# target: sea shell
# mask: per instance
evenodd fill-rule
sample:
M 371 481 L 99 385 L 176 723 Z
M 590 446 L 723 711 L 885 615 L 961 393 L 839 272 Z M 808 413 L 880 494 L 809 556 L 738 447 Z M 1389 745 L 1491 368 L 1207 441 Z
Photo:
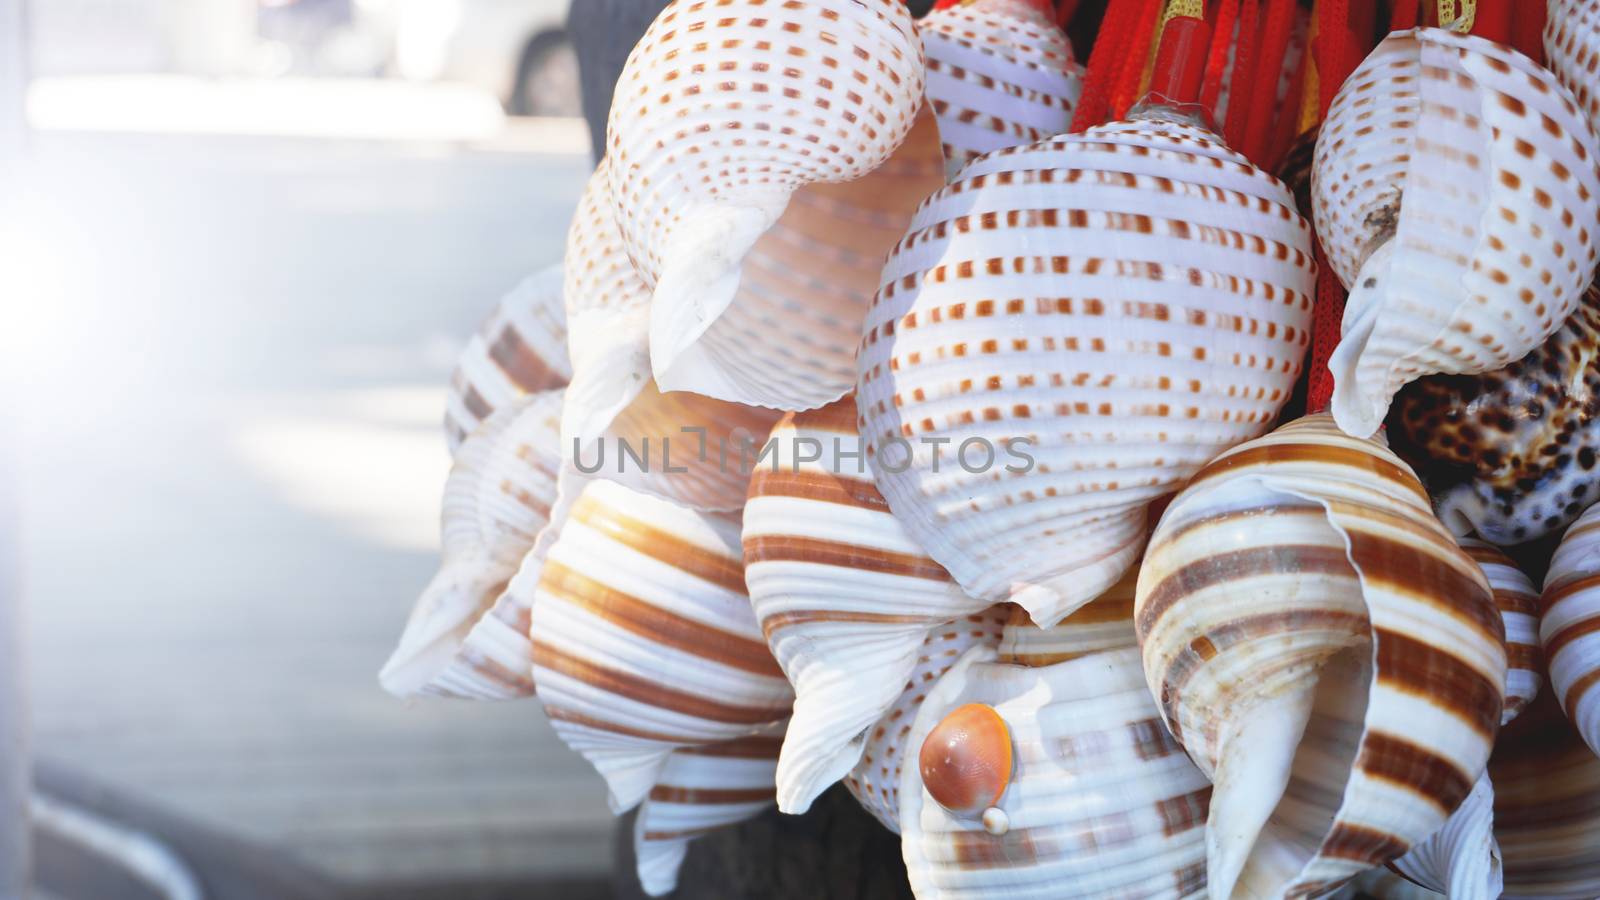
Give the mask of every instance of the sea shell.
M 1332 896 L 1338 900 L 1446 900 L 1444 895 L 1417 885 L 1403 877 L 1384 867 L 1376 867 L 1360 874 Z
M 658 383 L 667 391 L 689 391 L 734 402 L 783 409 L 810 409 L 836 400 L 854 387 L 856 353 L 862 322 L 877 284 L 884 257 L 904 233 L 919 202 L 944 184 L 938 129 L 925 109 L 903 144 L 885 164 L 863 178 L 851 182 L 810 184 L 794 193 L 782 218 L 755 243 L 745 259 L 737 295 L 695 338 L 678 348 L 669 366 L 656 365 Z
M 1132 643 L 1132 624 L 1123 620 L 1128 645 L 1038 667 L 1008 663 L 988 646 L 973 647 L 930 691 L 912 727 L 909 745 L 915 749 L 950 712 L 968 704 L 984 704 L 1002 718 L 1010 737 L 1016 765 L 999 803 L 981 817 L 954 813 L 933 801 L 917 767 L 905 767 L 900 785 L 902 846 L 910 883 L 919 900 L 962 897 L 1055 898 L 1174 898 L 1206 895 L 1204 823 L 1211 787 L 1166 730 L 1144 684 L 1138 649 Z M 1009 625 L 1004 644 L 1028 643 L 1010 636 L 1016 630 L 1039 631 L 1029 623 Z M 1070 631 L 1073 617 L 1056 628 Z
M 1490 585 L 1503 622 L 1506 637 L 1508 665 L 1502 725 L 1511 721 L 1537 696 L 1543 681 L 1544 659 L 1539 642 L 1539 595 L 1534 584 L 1511 559 L 1490 544 L 1472 538 L 1458 538 L 1457 542 L 1479 565 Z
M 461 446 L 445 488 L 442 518 L 442 566 L 415 606 L 398 646 L 379 676 L 385 689 L 399 696 L 427 694 L 486 699 L 506 699 L 532 695 L 531 649 L 527 637 L 527 609 L 505 590 L 519 566 L 537 573 L 539 556 L 531 551 L 552 517 L 558 491 L 560 390 L 537 393 L 491 414 Z
M 778 771 L 778 804 L 784 812 L 804 812 L 823 790 L 858 766 L 871 726 L 889 713 L 917 666 L 925 640 L 938 625 L 983 612 L 990 604 L 967 597 L 906 533 L 872 483 L 855 425 L 852 397 L 816 410 L 789 415 L 772 431 L 770 463 L 755 467 L 744 517 L 743 539 L 749 594 L 771 649 L 796 689 L 796 702 Z
M 1135 612 L 1147 679 L 1171 731 L 1217 786 L 1208 822 L 1208 870 L 1214 896 L 1303 896 L 1330 891 L 1370 866 L 1389 861 L 1442 827 L 1483 771 L 1501 716 L 1507 669 L 1504 628 L 1485 575 L 1434 518 L 1421 485 L 1399 459 L 1375 441 L 1349 437 L 1326 415 L 1316 414 L 1227 452 L 1198 472 L 1161 518 L 1140 571 Z
M 1500 369 L 1537 347 L 1575 309 L 1596 268 L 1595 223 L 1600 217 L 1600 184 L 1594 132 L 1555 77 L 1513 49 L 1481 38 L 1427 27 L 1390 34 L 1344 82 L 1320 131 L 1313 176 L 1314 214 L 1330 263 L 1351 294 L 1344 312 L 1341 341 L 1329 363 L 1336 382 L 1331 406 L 1340 426 L 1358 437 L 1372 434 L 1382 422 L 1397 389 L 1428 373 L 1471 374 Z
M 882 165 L 907 136 L 923 100 L 923 58 L 913 21 L 901 0 L 819 0 L 779 4 L 755 0 L 676 0 L 660 14 L 634 49 L 618 81 L 609 119 L 610 197 L 630 258 L 653 294 L 649 347 L 655 375 L 666 376 L 680 355 L 735 299 L 746 254 L 783 212 L 792 194 L 805 184 L 856 180 Z
M 603 161 L 590 180 L 573 219 L 566 251 L 564 292 L 574 373 L 562 417 L 562 455 L 584 474 L 616 480 L 636 489 L 701 509 L 730 510 L 742 507 L 748 484 L 748 469 L 740 467 L 741 449 L 769 431 L 779 414 L 687 393 L 662 393 L 650 377 L 648 342 L 649 293 L 631 267 L 606 196 L 607 162 Z
M 1600 5 L 1592 0 L 1547 0 L 1543 45 L 1547 65 L 1564 86 L 1570 90 L 1592 125 L 1600 122 L 1600 90 L 1595 89 L 1596 74 L 1600 67 Z
M 1082 88 L 1084 69 L 1075 60 L 1067 36 L 1034 0 L 980 0 L 934 10 L 917 23 L 926 59 L 926 96 L 938 119 L 938 127 L 952 175 L 970 161 L 987 152 L 1046 139 L 1067 131 Z
M 920 208 L 911 231 L 889 258 L 863 340 L 857 400 L 878 486 L 907 530 L 975 599 L 1018 602 L 1045 627 L 1115 583 L 1137 558 L 1146 536 L 1146 508 L 1221 450 L 1265 431 L 1289 397 L 1307 345 L 1313 275 L 1309 225 L 1297 215 L 1283 186 L 1197 126 L 1157 115 L 984 156 Z
M 1441 520 L 1459 534 L 1473 531 L 1493 544 L 1508 545 L 1533 540 L 1564 528 L 1600 497 L 1594 484 L 1600 441 L 1600 291 L 1591 286 L 1578 310 L 1545 342 L 1522 359 L 1502 369 L 1481 375 L 1432 376 L 1410 383 L 1397 396 L 1389 429 L 1396 451 L 1412 463 L 1434 495 Z
M 1489 774 L 1496 787 L 1495 834 L 1504 855 L 1505 900 L 1590 900 L 1600 896 L 1600 781 L 1600 760 L 1582 741 L 1561 714 L 1558 699 L 1547 691 L 1502 732 L 1489 766 Z
M 1586 742 L 1600 755 L 1600 505 L 1584 513 L 1566 534 L 1550 562 L 1541 597 L 1540 641 L 1550 670 L 1550 683 L 1556 698 Z
M 1493 817 L 1494 791 L 1488 773 L 1481 774 L 1467 797 L 1439 830 L 1390 864 L 1392 868 L 1423 889 L 1456 900 L 1496 900 L 1504 890 L 1504 864 L 1501 851 L 1493 835 Z
M 532 603 L 534 675 L 546 713 L 565 742 L 588 759 L 608 782 L 613 810 L 620 812 L 638 804 L 658 781 L 672 750 L 747 737 L 789 716 L 791 689 L 764 643 L 745 591 L 737 516 L 694 511 L 603 479 L 587 483 L 548 552 Z
M 916 664 L 907 677 L 901 694 L 865 736 L 860 761 L 842 781 L 862 806 L 892 832 L 899 833 L 899 785 L 912 723 L 933 684 L 971 647 L 976 645 L 997 646 L 1008 617 L 1005 606 L 996 606 L 982 613 L 948 623 L 931 631 L 918 652 Z
M 654 897 L 669 894 L 676 888 L 678 871 L 694 837 L 758 816 L 774 803 L 774 773 L 782 739 L 780 728 L 775 733 L 750 736 L 716 744 L 678 749 L 671 753 L 641 807 L 633 827 L 638 877 L 646 893 Z
M 445 431 L 452 455 L 479 423 L 493 412 L 529 394 L 564 387 L 571 377 L 562 293 L 564 274 L 559 263 L 526 278 L 502 299 L 466 345 L 451 376 L 446 402 Z

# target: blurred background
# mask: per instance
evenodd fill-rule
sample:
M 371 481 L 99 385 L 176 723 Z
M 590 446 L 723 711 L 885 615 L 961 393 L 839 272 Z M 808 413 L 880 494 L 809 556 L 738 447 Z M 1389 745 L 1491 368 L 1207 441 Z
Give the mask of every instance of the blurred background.
M 613 826 L 599 778 L 549 730 L 536 705 L 403 704 L 378 690 L 375 675 L 436 561 L 439 492 L 448 462 L 440 424 L 443 388 L 458 347 L 503 291 L 561 256 L 566 224 L 592 163 L 565 0 L 29 0 L 0 0 L 1 100 L 23 105 L 28 128 L 8 130 L 0 211 L 0 354 L 15 503 L 0 492 L 0 544 L 18 553 L 0 607 L 20 583 L 26 602 L 22 632 L 27 708 L 0 690 L 0 721 L 29 724 L 35 769 L 35 878 L 47 898 L 610 896 Z M 0 725 L 0 753 L 21 756 Z

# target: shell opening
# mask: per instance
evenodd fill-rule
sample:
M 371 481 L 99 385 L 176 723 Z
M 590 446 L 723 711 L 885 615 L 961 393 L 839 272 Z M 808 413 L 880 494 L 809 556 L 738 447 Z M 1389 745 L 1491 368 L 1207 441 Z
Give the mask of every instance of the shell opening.
M 1340 428 L 1355 437 L 1369 437 L 1379 428 L 1387 412 L 1391 397 L 1363 393 L 1360 368 L 1369 343 L 1372 339 L 1383 307 L 1389 281 L 1394 242 L 1390 240 L 1378 247 L 1367 259 L 1350 289 L 1342 325 L 1342 336 L 1327 364 L 1335 380 L 1331 410 Z

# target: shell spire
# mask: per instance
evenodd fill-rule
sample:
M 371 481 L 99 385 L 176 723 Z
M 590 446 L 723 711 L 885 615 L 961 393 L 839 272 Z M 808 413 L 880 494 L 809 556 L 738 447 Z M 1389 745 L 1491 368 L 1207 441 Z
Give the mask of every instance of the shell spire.
M 1332 890 L 1370 866 L 1387 862 L 1433 834 L 1466 799 L 1486 763 L 1500 721 L 1507 673 L 1504 625 L 1483 572 L 1434 518 L 1423 488 L 1397 458 L 1377 442 L 1347 436 L 1325 414 L 1302 419 L 1223 454 L 1199 471 L 1166 511 L 1150 542 L 1137 587 L 1136 618 L 1147 680 L 1169 728 L 1216 786 L 1206 831 L 1212 897 L 1313 895 Z
M 1342 428 L 1360 437 L 1372 434 L 1382 423 L 1397 389 L 1425 374 L 1475 374 L 1501 368 L 1537 347 L 1573 312 L 1594 274 L 1597 257 L 1595 221 L 1600 220 L 1600 180 L 1595 133 L 1556 78 L 1520 53 L 1495 42 L 1434 27 L 1390 34 L 1357 68 L 1336 95 L 1318 138 L 1312 180 L 1315 219 L 1330 263 L 1350 294 L 1342 322 L 1342 338 L 1328 362 L 1335 381 L 1331 410 Z
M 1600 754 L 1600 506 L 1589 508 L 1568 531 L 1552 558 L 1541 596 L 1540 642 L 1550 669 L 1550 684 L 1557 701 L 1590 747 Z

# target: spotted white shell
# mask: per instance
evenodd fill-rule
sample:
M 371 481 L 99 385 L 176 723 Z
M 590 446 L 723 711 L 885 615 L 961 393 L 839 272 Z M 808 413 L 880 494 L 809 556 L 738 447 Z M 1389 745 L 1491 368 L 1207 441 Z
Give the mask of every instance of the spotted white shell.
M 855 427 L 853 397 L 786 418 L 772 431 L 770 462 L 754 468 L 744 519 L 743 541 L 749 594 L 771 649 L 796 689 L 796 702 L 778 771 L 778 803 L 783 812 L 803 812 L 821 792 L 858 765 L 873 724 L 889 714 L 916 667 L 928 633 L 941 624 L 983 612 L 990 604 L 966 596 L 939 565 L 927 557 L 891 513 L 873 483 Z
M 678 872 L 692 840 L 711 831 L 753 818 L 772 806 L 774 798 L 773 777 L 783 730 L 777 727 L 770 732 L 711 745 L 681 748 L 671 753 L 641 806 L 633 827 L 637 874 L 644 891 L 653 897 L 669 894 L 676 888 Z
M 1587 510 L 1567 532 L 1551 560 L 1540 600 L 1542 610 L 1539 637 L 1550 672 L 1550 682 L 1554 695 L 1585 741 L 1600 755 L 1600 505 Z
M 1350 293 L 1342 324 L 1343 337 L 1329 364 L 1336 381 L 1331 408 L 1341 427 L 1361 437 L 1380 426 L 1396 391 L 1411 380 L 1432 373 L 1472 374 L 1502 368 L 1537 347 L 1572 313 L 1594 273 L 1600 192 L 1595 133 L 1555 77 L 1513 49 L 1481 38 L 1429 27 L 1390 34 L 1343 84 L 1320 131 L 1312 177 L 1314 214 L 1330 263 Z
M 620 812 L 641 802 L 660 778 L 672 750 L 747 737 L 789 716 L 791 689 L 763 640 L 745 591 L 737 515 L 698 512 L 601 479 L 585 485 L 547 556 L 531 603 L 534 671 L 545 713 L 568 746 L 585 756 L 607 781 L 613 810 Z
M 1309 225 L 1295 213 L 1286 188 L 1195 125 L 1153 118 L 1115 123 L 981 158 L 925 203 L 886 266 L 859 354 L 858 406 L 878 485 L 907 531 L 976 599 L 1020 602 L 1040 625 L 1052 624 L 1117 581 L 1142 550 L 1148 502 L 1173 490 L 1217 452 L 1267 430 L 1291 392 L 1307 345 L 1313 275 Z
M 926 89 L 928 102 L 937 116 L 939 132 L 952 175 L 972 159 L 991 151 L 1047 139 L 1067 130 L 1082 89 L 1083 69 L 1074 59 L 1071 46 L 1061 28 L 1031 0 L 978 0 L 933 11 L 918 23 L 927 64 Z
M 1204 825 L 1211 786 L 1165 729 L 1144 685 L 1138 649 L 1132 645 L 1132 624 L 1123 619 L 1127 647 L 1093 652 L 1046 666 L 1016 665 L 984 645 L 971 649 L 930 691 L 912 727 L 908 745 L 915 749 L 948 712 L 969 703 L 993 706 L 1010 731 L 1014 764 L 1011 782 L 997 804 L 1005 823 L 1004 833 L 994 835 L 977 819 L 953 814 L 931 799 L 916 765 L 904 768 L 900 787 L 902 846 L 911 885 L 919 900 L 938 898 L 1186 898 L 1206 895 Z M 1008 626 L 1004 644 L 1028 643 L 1009 636 L 1013 630 L 1037 631 L 1030 623 Z
M 927 110 L 890 160 L 863 178 L 844 183 L 815 182 L 796 191 L 779 221 L 758 239 L 744 260 L 737 295 L 695 338 L 681 345 L 669 366 L 656 365 L 658 383 L 666 391 L 688 391 L 739 403 L 783 409 L 809 409 L 834 401 L 853 388 L 861 323 L 877 284 L 883 258 L 903 234 L 918 203 L 944 183 L 938 131 Z
M 1208 826 L 1208 870 L 1214 897 L 1315 895 L 1328 892 L 1372 865 L 1384 863 L 1435 833 L 1464 801 L 1484 768 L 1501 716 L 1507 669 L 1504 628 L 1485 575 L 1433 516 L 1426 493 L 1409 469 L 1380 443 L 1348 436 L 1325 414 L 1302 419 L 1227 452 L 1200 470 L 1172 503 L 1152 536 L 1139 577 L 1135 614 L 1149 687 L 1174 735 L 1216 785 Z
M 680 392 L 662 393 L 650 376 L 648 342 L 649 293 L 631 267 L 605 193 L 607 163 L 602 161 L 582 197 L 567 238 L 565 295 L 573 376 L 562 415 L 562 456 L 582 474 L 616 480 L 638 490 L 706 510 L 732 510 L 743 506 L 749 473 L 727 463 L 729 454 L 769 431 L 779 413 Z
M 1570 90 L 1592 125 L 1600 122 L 1600 90 L 1596 90 L 1597 73 L 1600 69 L 1600 4 L 1592 0 L 1548 0 L 1543 42 L 1547 65 L 1564 86 Z
M 453 456 L 464 439 L 491 413 L 528 394 L 564 387 L 571 378 L 571 365 L 567 355 L 565 315 L 562 298 L 564 276 L 560 264 L 527 277 L 498 302 L 494 310 L 467 343 L 452 374 L 446 400 L 445 433 Z
M 911 728 L 917 712 L 932 687 L 969 648 L 980 645 L 992 647 L 999 644 L 1008 615 L 1004 606 L 996 606 L 986 611 L 941 625 L 930 631 L 918 651 L 915 665 L 907 676 L 899 697 L 866 734 L 860 760 L 842 781 L 862 806 L 892 832 L 899 833 L 899 788 L 903 765 L 908 757 L 915 759 L 918 748 L 909 743 Z
M 609 121 L 610 196 L 629 256 L 653 295 L 649 347 L 655 375 L 666 375 L 681 353 L 733 302 L 745 257 L 760 236 L 778 220 L 794 191 L 806 184 L 858 179 L 882 165 L 906 136 L 922 103 L 924 62 L 912 19 L 901 0 L 809 0 L 803 3 L 760 0 L 675 0 L 659 15 L 635 47 L 617 83 Z

